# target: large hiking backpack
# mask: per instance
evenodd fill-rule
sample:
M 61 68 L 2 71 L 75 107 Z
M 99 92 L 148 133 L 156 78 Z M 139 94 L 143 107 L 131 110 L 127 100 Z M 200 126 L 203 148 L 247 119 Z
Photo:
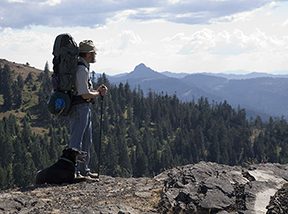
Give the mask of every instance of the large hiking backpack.
M 51 83 L 52 81 L 53 92 L 48 96 L 47 103 L 49 112 L 56 115 L 65 116 L 69 114 L 71 103 L 72 98 L 76 91 L 75 84 L 75 80 L 77 68 L 79 48 L 71 35 L 64 33 L 66 34 L 61 34 L 56 37 L 53 48 L 53 73 Z
M 53 71 L 54 71 L 52 79 L 52 84 L 54 91 L 58 90 L 59 91 L 71 91 L 75 90 L 75 74 L 76 76 L 78 58 L 79 48 L 74 40 L 70 34 L 61 34 L 56 37 L 54 44 L 53 51 L 54 58 L 53 59 Z

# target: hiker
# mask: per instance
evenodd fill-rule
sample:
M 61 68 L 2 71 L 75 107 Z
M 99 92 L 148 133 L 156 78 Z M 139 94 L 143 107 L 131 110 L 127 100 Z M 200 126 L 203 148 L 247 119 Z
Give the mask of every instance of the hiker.
M 73 98 L 72 105 L 72 109 L 70 115 L 69 114 L 70 120 L 71 136 L 69 144 L 69 148 L 77 148 L 80 150 L 87 152 L 86 162 L 82 163 L 79 163 L 76 170 L 76 174 L 78 177 L 85 176 L 89 176 L 92 178 L 97 178 L 99 174 L 90 172 L 88 165 L 90 160 L 90 148 L 92 144 L 92 132 L 91 111 L 89 105 L 92 101 L 93 98 L 102 97 L 106 95 L 108 89 L 105 85 L 101 85 L 97 90 L 94 90 L 90 77 L 89 71 L 90 63 L 96 63 L 96 48 L 91 40 L 85 40 L 79 43 L 79 58 L 76 75 L 75 86 L 76 84 L 77 94 Z

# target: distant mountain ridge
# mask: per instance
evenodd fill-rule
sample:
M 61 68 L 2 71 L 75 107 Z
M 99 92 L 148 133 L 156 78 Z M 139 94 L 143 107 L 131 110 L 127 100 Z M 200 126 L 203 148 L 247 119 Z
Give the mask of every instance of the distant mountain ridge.
M 276 75 L 265 73 L 258 73 L 254 72 L 247 74 L 231 74 L 197 73 L 193 74 L 164 72 L 161 73 L 153 70 L 142 63 L 135 67 L 135 68 L 132 72 L 118 76 L 108 76 L 110 82 L 117 85 L 121 82 L 125 84 L 127 81 L 132 88 L 136 88 L 140 87 L 143 91 L 145 96 L 150 91 L 158 93 L 162 93 L 170 95 L 176 94 L 181 101 L 189 101 L 196 100 L 201 97 L 207 97 L 210 103 L 215 102 L 219 103 L 225 100 L 235 108 L 239 106 L 246 109 L 247 115 L 249 118 L 251 116 L 255 118 L 258 114 L 263 120 L 268 120 L 270 116 L 275 117 L 288 117 L 288 75 Z
M 247 79 L 264 77 L 279 78 L 288 78 L 288 74 L 272 74 L 266 73 L 253 72 L 244 74 L 228 73 L 194 73 L 196 74 L 200 74 L 212 76 L 222 77 L 228 79 Z M 165 76 L 177 78 L 183 78 L 192 74 L 184 73 L 174 73 L 167 71 L 160 73 L 165 75 Z M 288 71 L 285 72 L 288 73 Z
M 209 75 L 223 77 L 229 79 L 246 79 L 259 78 L 263 77 L 280 78 L 288 78 L 288 75 L 286 74 L 272 74 L 264 73 L 254 72 L 250 72 L 252 73 L 244 74 L 229 74 L 221 73 L 217 74 L 211 73 L 206 73 Z

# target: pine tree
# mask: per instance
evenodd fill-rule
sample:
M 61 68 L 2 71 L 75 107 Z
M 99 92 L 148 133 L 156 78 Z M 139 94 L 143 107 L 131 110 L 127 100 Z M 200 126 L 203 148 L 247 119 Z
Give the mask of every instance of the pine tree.
M 52 89 L 51 83 L 50 80 L 50 73 L 48 64 L 46 61 L 44 72 L 41 78 L 40 77 L 41 84 L 40 89 L 38 95 L 38 109 L 41 111 L 38 112 L 39 116 L 45 123 L 50 124 L 49 121 L 51 121 L 52 117 L 47 108 L 46 101 L 47 96 L 51 93 Z M 27 82 L 27 79 L 26 80 Z
M 282 144 L 281 150 L 280 153 L 280 163 L 285 164 L 283 163 L 288 163 L 288 141 L 286 138 Z
M 39 170 L 45 168 L 46 164 L 45 156 L 44 154 L 48 152 L 44 150 L 44 152 L 41 147 L 41 137 L 39 135 L 35 135 L 34 137 L 33 135 L 32 142 L 33 142 L 31 148 L 30 147 L 31 157 L 36 168 L 37 169 Z
M 50 159 L 52 162 L 56 162 L 60 156 L 61 154 L 61 149 L 59 145 L 60 140 L 55 131 L 53 129 L 52 134 L 50 140 L 50 144 L 48 148 L 48 152 L 50 157 Z
M 125 139 L 123 139 L 115 138 L 119 141 L 117 142 L 118 146 L 118 154 L 119 158 L 118 161 L 119 165 L 122 170 L 121 176 L 127 177 L 127 174 L 131 173 L 132 169 L 131 163 L 128 152 L 128 148 L 126 144 Z
M 205 145 L 205 139 L 203 134 L 203 130 L 201 126 L 199 124 L 196 128 L 195 133 L 195 140 L 197 148 L 199 159 L 200 160 L 206 161 L 207 159 L 207 154 L 205 150 L 206 150 Z
M 20 134 L 17 139 L 14 142 L 14 146 L 15 154 L 13 162 L 13 178 L 15 179 L 15 183 L 17 186 L 24 187 L 26 183 L 26 182 L 23 175 L 26 174 L 26 167 L 24 164 L 25 156 L 27 152 L 27 148 L 21 143 L 20 138 L 21 140 Z
M 16 135 L 16 128 L 13 128 L 17 126 L 15 117 L 13 118 L 14 117 L 10 114 L 9 118 L 4 117 L 0 124 L 0 146 L 1 150 L 0 157 L 0 166 L 2 165 L 3 168 L 7 167 L 10 163 L 11 164 L 14 150 L 13 149 L 13 139 Z
M 190 149 L 191 156 L 191 160 L 190 158 L 191 163 L 198 163 L 199 161 L 199 156 L 196 143 L 195 140 L 195 133 L 193 129 L 192 128 L 189 132 L 189 140 L 191 151 Z
M 13 159 L 12 159 L 14 151 L 12 138 L 8 135 L 10 134 L 5 134 L 7 135 L 0 135 L 1 138 L 0 143 L 1 152 L 0 157 L 0 166 L 2 166 L 4 168 L 11 164 Z
M 265 141 L 263 133 L 260 133 L 258 137 L 254 140 L 253 148 L 254 154 L 256 156 L 254 156 L 258 162 L 262 162 L 261 161 L 265 156 L 265 145 L 264 143 Z
M 4 169 L 0 166 L 0 190 L 1 190 L 5 189 L 6 185 L 5 186 L 6 180 L 6 178 Z
M 0 94 L 3 94 L 4 88 L 4 71 L 0 63 Z
M 161 169 L 164 170 L 168 169 L 172 167 L 174 162 L 172 153 L 170 148 L 168 144 L 164 144 L 163 147 L 161 155 Z
M 21 91 L 24 87 L 24 82 L 23 78 L 21 74 L 20 73 L 17 77 L 17 86 Z
M 208 161 L 210 161 L 214 162 L 219 163 L 220 159 L 220 151 L 218 138 L 216 134 L 215 134 L 212 139 L 211 146 L 210 144 L 209 152 Z
M 11 71 L 9 66 L 7 65 L 5 65 L 3 71 L 3 97 L 4 101 L 3 106 L 4 110 L 11 110 L 12 108 L 13 101 L 12 84 L 12 71 Z
M 11 188 L 15 186 L 15 181 L 13 175 L 13 166 L 14 165 L 10 164 L 9 165 L 4 167 L 3 170 L 4 168 L 4 177 L 5 175 L 4 182 L 5 180 L 4 185 L 3 189 L 7 189 Z
M 149 159 L 149 170 L 150 174 L 156 175 L 157 174 L 161 172 L 161 160 L 160 151 L 156 150 L 158 149 L 153 149 L 151 152 Z
M 138 144 L 136 148 L 136 159 L 134 171 L 134 175 L 137 177 L 147 176 L 148 174 L 148 162 L 147 157 L 143 151 L 141 144 Z
M 19 74 L 17 78 L 17 81 L 14 82 L 13 87 L 13 91 L 14 97 L 13 101 L 15 104 L 15 108 L 17 109 L 21 107 L 22 101 L 22 91 L 24 86 L 24 82 L 22 76 Z
M 117 159 L 117 155 L 116 151 L 115 144 L 117 141 L 117 140 L 113 138 L 111 139 L 110 139 L 107 146 L 105 150 L 105 156 L 103 157 L 103 161 L 106 168 L 106 172 L 108 175 L 115 176 L 119 176 L 119 175 L 117 171 L 117 166 L 118 162 Z
M 26 78 L 24 83 L 27 85 L 32 85 L 33 83 L 33 76 L 32 72 L 29 72 Z
M 21 139 L 21 143 L 27 148 L 30 149 L 32 146 L 32 141 L 31 136 L 32 138 L 32 133 L 30 125 L 28 121 L 30 119 L 26 119 L 29 117 L 24 117 L 23 122 L 23 127 Z

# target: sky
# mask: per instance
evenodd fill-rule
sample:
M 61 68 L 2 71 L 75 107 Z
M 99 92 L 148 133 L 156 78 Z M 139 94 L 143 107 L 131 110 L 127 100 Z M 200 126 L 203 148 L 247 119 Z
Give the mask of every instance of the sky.
M 216 73 L 225 72 L 236 73 L 241 71 L 252 72 L 281 73 L 288 74 L 288 0 L 148 0 L 26 0 L 0 0 L 0 58 L 14 62 L 24 64 L 28 63 L 32 66 L 43 70 L 47 61 L 51 71 L 52 69 L 52 54 L 53 44 L 56 36 L 62 33 L 70 33 L 77 43 L 90 38 L 99 50 L 97 52 L 97 62 L 91 65 L 91 69 L 98 73 L 104 73 L 111 75 L 133 71 L 138 64 L 143 63 L 148 67 L 158 72 L 168 71 L 176 73 L 192 73 L 207 72 Z

